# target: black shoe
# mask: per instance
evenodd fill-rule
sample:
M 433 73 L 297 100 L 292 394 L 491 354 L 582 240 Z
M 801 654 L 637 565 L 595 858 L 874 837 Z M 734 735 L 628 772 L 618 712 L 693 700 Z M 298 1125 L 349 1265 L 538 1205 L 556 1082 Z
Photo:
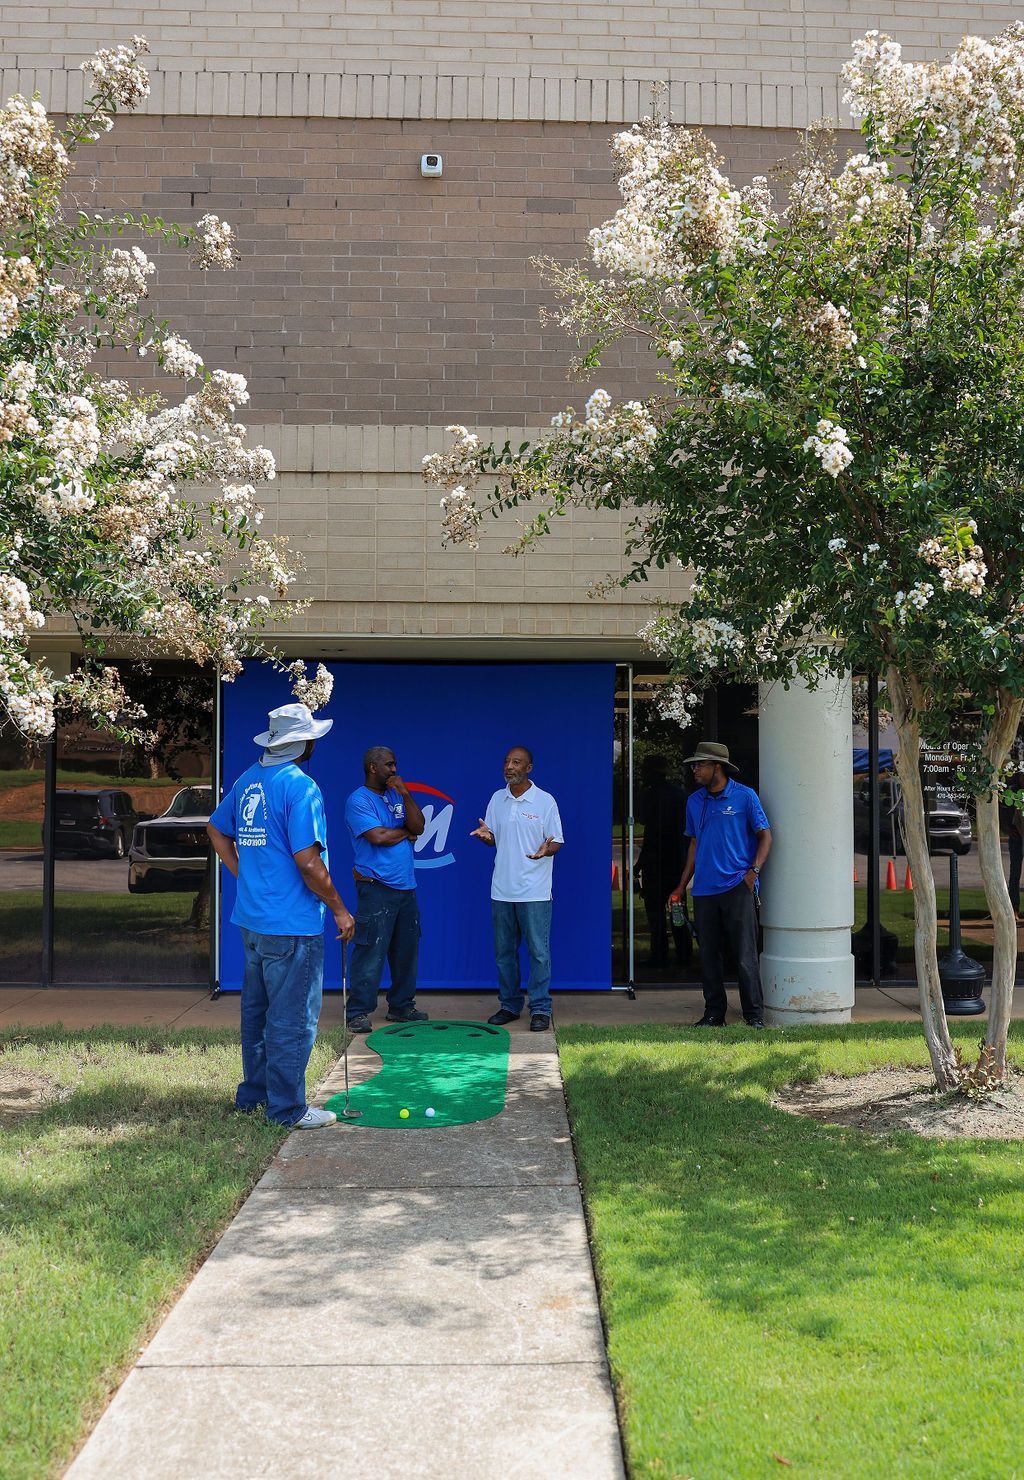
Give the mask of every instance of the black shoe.
M 745 1022 L 748 1027 L 755 1029 L 765 1029 L 765 1022 L 760 1018 L 745 1018 Z
M 398 1013 L 389 1010 L 386 1015 L 386 1021 L 397 1023 L 412 1023 L 429 1021 L 429 1014 L 412 1007 Z
M 530 1031 L 535 1032 L 547 1031 L 550 1027 L 551 1021 L 550 1016 L 540 1013 L 536 1013 L 531 1016 Z
M 369 1016 L 364 1014 L 349 1019 L 346 1025 L 350 1032 L 358 1034 L 364 1034 L 372 1032 L 374 1026 Z
M 504 1009 L 500 1009 L 487 1019 L 489 1025 L 504 1025 L 510 1022 L 518 1020 L 521 1014 L 516 1013 L 512 1013 Z
M 706 1013 L 691 1026 L 706 1027 L 721 1027 L 725 1025 L 725 1020 L 711 1016 Z

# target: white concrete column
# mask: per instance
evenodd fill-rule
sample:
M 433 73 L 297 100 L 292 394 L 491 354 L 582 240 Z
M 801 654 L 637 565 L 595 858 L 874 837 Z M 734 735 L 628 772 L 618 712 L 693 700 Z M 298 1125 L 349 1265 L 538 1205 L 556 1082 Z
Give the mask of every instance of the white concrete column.
M 827 680 L 813 692 L 799 679 L 786 691 L 781 684 L 761 686 L 759 709 L 760 794 L 773 832 L 773 848 L 761 879 L 764 946 L 761 962 L 766 1022 L 775 1026 L 849 1021 L 854 1000 L 854 968 L 850 934 L 853 921 L 852 714 L 850 681 Z

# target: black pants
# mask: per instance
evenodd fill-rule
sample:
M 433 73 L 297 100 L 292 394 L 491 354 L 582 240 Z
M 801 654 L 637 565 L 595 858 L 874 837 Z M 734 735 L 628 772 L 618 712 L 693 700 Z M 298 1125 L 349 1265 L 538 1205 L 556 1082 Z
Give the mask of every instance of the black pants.
M 706 1013 L 711 1018 L 725 1019 L 727 999 L 723 981 L 723 953 L 727 942 L 735 955 L 742 1011 L 745 1019 L 761 1019 L 763 1011 L 763 999 L 759 968 L 757 942 L 757 919 L 754 895 L 742 880 L 736 887 L 721 894 L 694 897 L 694 922 L 699 942 L 701 971 Z

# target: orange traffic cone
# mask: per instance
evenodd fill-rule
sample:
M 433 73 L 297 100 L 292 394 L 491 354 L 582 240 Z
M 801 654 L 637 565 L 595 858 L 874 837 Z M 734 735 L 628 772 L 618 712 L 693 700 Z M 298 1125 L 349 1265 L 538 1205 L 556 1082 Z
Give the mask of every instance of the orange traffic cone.
M 894 860 L 890 859 L 888 863 L 886 886 L 886 891 L 894 891 L 898 889 L 895 869 Z
M 913 882 L 911 869 L 908 863 L 905 871 L 904 888 L 909 891 L 913 891 Z
M 853 883 L 856 885 L 858 882 L 858 873 L 857 869 L 856 864 L 854 864 L 853 873 Z
M 613 859 L 611 866 L 611 886 L 613 891 L 620 889 L 619 872 L 617 863 Z

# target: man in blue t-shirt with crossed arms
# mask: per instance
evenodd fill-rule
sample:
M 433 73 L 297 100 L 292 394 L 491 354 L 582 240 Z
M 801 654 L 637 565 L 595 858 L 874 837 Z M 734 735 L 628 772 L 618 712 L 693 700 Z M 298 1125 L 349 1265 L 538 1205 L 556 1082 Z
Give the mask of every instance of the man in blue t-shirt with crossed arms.
M 685 834 L 692 840 L 676 892 L 682 897 L 692 878 L 694 922 L 698 939 L 705 1010 L 696 1026 L 713 1027 L 725 1024 L 727 1001 L 723 980 L 723 949 L 727 940 L 735 953 L 742 1012 L 748 1027 L 763 1028 L 763 999 L 758 960 L 755 897 L 760 871 L 769 853 L 772 840 L 767 817 L 755 792 L 734 779 L 739 769 L 730 761 L 728 746 L 703 740 L 685 763 L 690 764 L 699 789 L 687 800 Z
M 314 742 L 330 730 L 333 720 L 315 720 L 306 705 L 294 702 L 270 712 L 268 729 L 253 739 L 264 751 L 259 761 L 242 774 L 213 813 L 206 828 L 216 854 L 239 883 L 231 921 L 240 927 L 245 952 L 240 1021 L 243 1077 L 236 1093 L 236 1108 L 245 1112 L 265 1107 L 268 1120 L 307 1130 L 333 1124 L 336 1115 L 306 1104 L 305 1073 L 316 1034 L 322 999 L 325 911 L 331 910 L 341 941 L 351 940 L 355 923 L 331 881 L 328 866 L 326 819 L 320 787 L 299 768 L 312 754 Z
M 350 971 L 348 1015 L 348 1029 L 359 1034 L 371 1032 L 385 960 L 391 969 L 387 1020 L 393 1022 L 420 1022 L 429 1019 L 415 1004 L 420 928 L 414 865 L 413 840 L 423 834 L 425 817 L 398 772 L 396 758 L 390 747 L 374 746 L 364 754 L 364 785 L 353 791 L 346 803 L 345 818 L 353 845 L 358 919 Z

